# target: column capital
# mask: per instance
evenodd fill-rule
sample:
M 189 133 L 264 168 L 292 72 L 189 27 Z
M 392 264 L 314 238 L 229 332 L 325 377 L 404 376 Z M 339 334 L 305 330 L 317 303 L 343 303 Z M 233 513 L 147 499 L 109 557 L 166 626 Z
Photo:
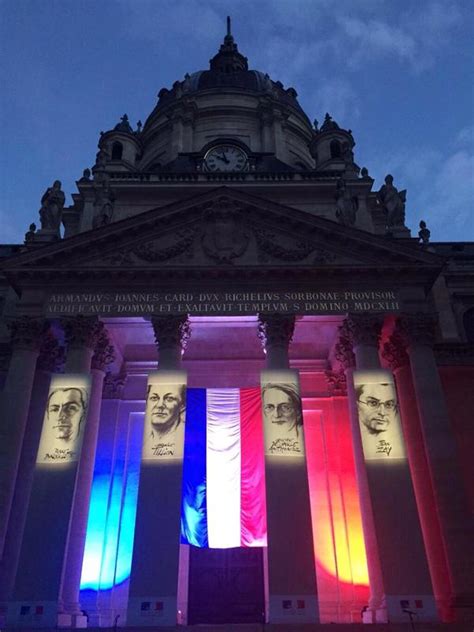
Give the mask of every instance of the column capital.
M 152 316 L 151 321 L 153 328 L 156 342 L 158 349 L 171 348 L 178 346 L 184 351 L 191 337 L 191 333 L 188 316 Z
M 109 372 L 105 376 L 103 388 L 103 399 L 120 399 L 122 395 L 123 390 L 126 380 L 127 375 L 123 373 L 113 374 Z
M 350 338 L 341 327 L 339 330 L 339 339 L 335 346 L 334 353 L 336 360 L 340 363 L 344 370 L 354 368 L 356 363 L 353 348 L 352 342 Z
M 37 369 L 51 373 L 60 372 L 65 362 L 65 347 L 59 344 L 57 339 L 53 332 L 49 329 L 44 333 L 41 343 L 39 356 L 37 362 Z
M 91 364 L 92 368 L 104 371 L 107 365 L 111 364 L 115 359 L 115 350 L 111 342 L 106 328 L 103 322 L 98 322 L 95 336 L 94 353 Z
M 347 336 L 353 347 L 360 345 L 370 345 L 378 348 L 384 319 L 382 315 L 376 314 L 349 314 L 340 328 L 341 334 Z
M 406 345 L 404 340 L 397 329 L 389 338 L 387 342 L 383 345 L 382 356 L 387 362 L 391 370 L 394 371 L 409 364 L 409 357 L 406 349 Z
M 72 317 L 65 317 L 61 319 L 61 324 L 63 328 L 68 347 L 85 347 L 93 350 L 95 346 L 100 329 L 99 320 L 94 316 L 87 316 L 79 315 Z
M 295 315 L 290 316 L 278 314 L 258 314 L 258 336 L 264 349 L 272 345 L 279 345 L 288 347 L 293 337 L 295 325 Z
M 46 322 L 42 319 L 33 318 L 26 316 L 22 316 L 14 320 L 7 322 L 7 326 L 10 331 L 12 349 L 25 349 L 35 351 L 39 351 L 42 339 L 46 326 Z
M 423 345 L 432 347 L 436 340 L 436 333 L 438 320 L 436 315 L 432 313 L 419 312 L 411 314 L 407 313 L 403 314 L 397 319 L 396 328 L 396 333 L 407 347 Z
M 336 396 L 341 396 L 347 394 L 347 381 L 346 376 L 344 370 L 340 370 L 336 371 L 332 370 L 325 370 L 325 377 L 328 384 L 330 394 Z

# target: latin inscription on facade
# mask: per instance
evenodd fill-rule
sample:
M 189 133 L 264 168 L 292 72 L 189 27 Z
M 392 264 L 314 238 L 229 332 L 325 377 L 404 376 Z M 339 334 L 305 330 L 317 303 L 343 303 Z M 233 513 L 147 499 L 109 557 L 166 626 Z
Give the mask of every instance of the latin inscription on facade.
M 159 293 L 155 292 L 125 293 L 52 293 L 46 305 L 46 315 L 77 315 L 144 316 L 152 314 L 171 315 L 183 314 L 198 315 L 248 315 L 260 313 L 315 314 L 344 314 L 350 312 L 395 312 L 400 309 L 398 295 L 392 290 L 340 290 L 336 291 L 274 291 L 194 292 Z

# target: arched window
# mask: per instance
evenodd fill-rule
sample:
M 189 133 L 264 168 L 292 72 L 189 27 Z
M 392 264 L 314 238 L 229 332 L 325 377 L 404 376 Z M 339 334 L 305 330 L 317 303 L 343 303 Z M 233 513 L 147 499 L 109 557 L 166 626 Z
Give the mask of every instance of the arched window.
M 474 308 L 470 308 L 464 313 L 463 318 L 463 324 L 466 337 L 468 342 L 474 343 Z
M 339 141 L 335 140 L 332 140 L 330 144 L 330 150 L 331 158 L 337 158 L 341 157 L 341 145 Z
M 112 160 L 121 160 L 122 158 L 123 151 L 123 147 L 121 143 L 117 141 L 113 143 L 112 148 Z

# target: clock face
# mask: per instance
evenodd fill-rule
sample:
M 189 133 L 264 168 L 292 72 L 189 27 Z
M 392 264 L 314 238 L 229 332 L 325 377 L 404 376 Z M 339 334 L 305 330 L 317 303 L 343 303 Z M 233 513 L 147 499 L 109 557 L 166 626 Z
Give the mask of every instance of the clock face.
M 222 145 L 216 146 L 209 150 L 204 158 L 204 162 L 207 170 L 211 172 L 221 172 L 242 171 L 246 169 L 247 165 L 247 156 L 244 151 L 234 145 L 226 145 Z

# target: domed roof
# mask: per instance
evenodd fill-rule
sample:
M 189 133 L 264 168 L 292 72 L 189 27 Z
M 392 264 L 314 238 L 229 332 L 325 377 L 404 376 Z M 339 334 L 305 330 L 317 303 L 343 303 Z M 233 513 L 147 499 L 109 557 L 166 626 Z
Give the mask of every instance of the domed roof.
M 185 95 L 191 95 L 204 90 L 219 88 L 229 88 L 247 92 L 266 92 L 274 99 L 281 101 L 286 105 L 294 107 L 303 112 L 297 100 L 297 91 L 292 87 L 285 89 L 282 83 L 272 81 L 268 75 L 256 70 L 249 70 L 247 58 L 240 53 L 230 30 L 230 18 L 227 18 L 227 33 L 218 52 L 210 61 L 210 70 L 202 70 L 186 75 L 183 81 L 176 81 L 171 90 L 164 88 L 159 91 L 157 108 L 168 106 L 174 101 Z

